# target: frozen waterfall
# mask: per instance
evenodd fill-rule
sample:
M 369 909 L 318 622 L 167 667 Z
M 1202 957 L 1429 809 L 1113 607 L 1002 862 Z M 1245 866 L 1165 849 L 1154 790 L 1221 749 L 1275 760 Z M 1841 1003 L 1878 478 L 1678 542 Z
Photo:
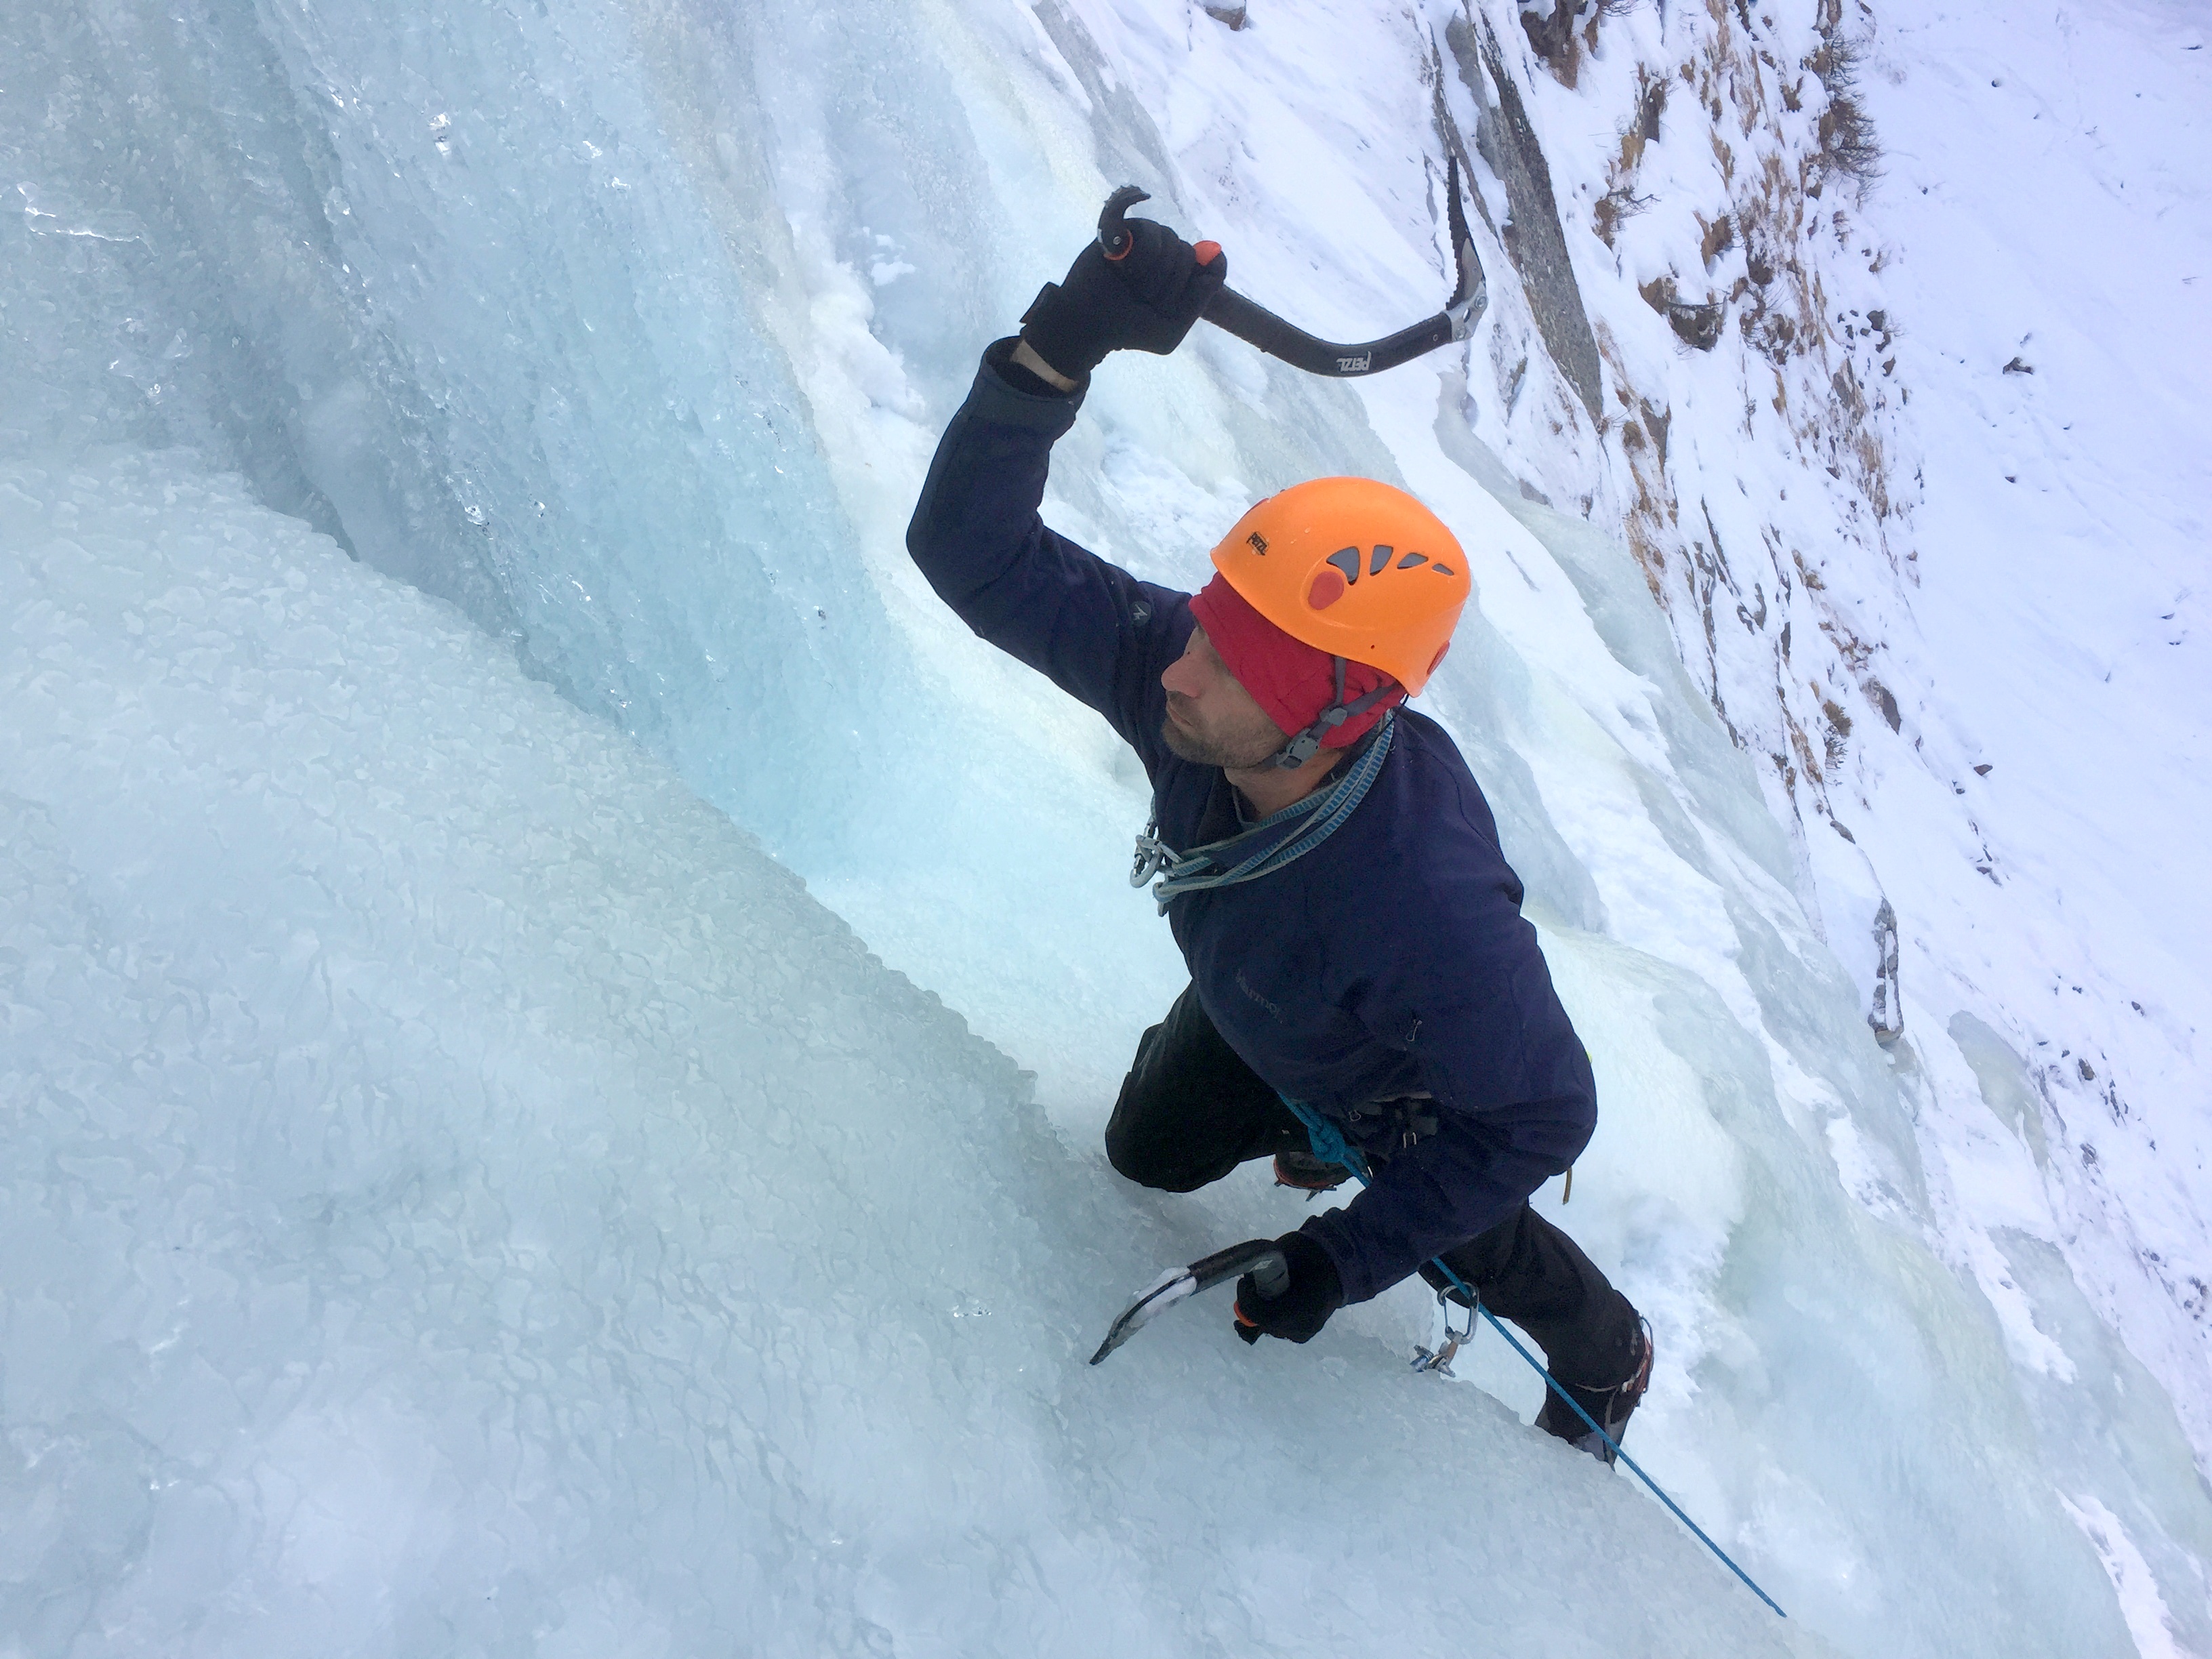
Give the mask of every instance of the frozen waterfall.
M 1347 1312 L 1309 1348 L 1236 1344 L 1219 1306 L 1181 1310 L 1098 1370 L 1081 1363 L 1124 1299 L 1162 1267 L 1297 1218 L 1258 1170 L 1186 1199 L 1134 1190 L 1106 1167 L 1097 1135 L 1133 1040 L 1183 982 L 1166 930 L 1124 878 L 1145 786 L 1103 723 L 965 635 L 904 560 L 904 517 L 976 356 L 1079 246 L 1107 185 L 1131 179 L 1228 244 L 1238 285 L 1348 338 L 1408 322 L 1444 291 L 1422 35 L 1392 8 L 1340 3 L 1229 32 L 1194 5 L 968 0 L 770 6 L 23 2 L 0 21 L 0 1654 L 1663 1654 L 2052 1655 L 2212 1652 L 2212 1505 L 2170 1398 L 2028 1231 L 1984 1275 L 1944 1247 L 1916 1127 L 1934 1085 L 1869 1031 L 1854 978 L 1805 917 L 1794 852 L 1618 543 L 1525 493 L 1468 417 L 1465 363 L 1440 359 L 1357 387 L 1306 380 L 1206 330 L 1174 359 L 1109 362 L 1054 465 L 1054 523 L 1149 579 L 1195 586 L 1210 541 L 1258 493 L 1321 471 L 1401 479 L 1456 526 L 1478 597 L 1428 699 L 1485 784 L 1599 1081 L 1603 1113 L 1566 1219 L 1656 1323 L 1662 1364 L 1630 1449 L 1791 1613 L 1778 1622 L 1633 1486 L 1527 1429 L 1537 1385 L 1492 1339 L 1461 1360 L 1462 1386 L 1406 1369 L 1435 1311 L 1417 1285 Z M 1984 1089 L 2002 1115 L 2018 1063 L 1996 1043 Z

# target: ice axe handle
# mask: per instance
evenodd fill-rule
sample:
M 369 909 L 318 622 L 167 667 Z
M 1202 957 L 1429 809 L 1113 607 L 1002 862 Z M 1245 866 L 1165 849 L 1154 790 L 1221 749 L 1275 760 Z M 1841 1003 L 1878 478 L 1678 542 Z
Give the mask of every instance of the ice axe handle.
M 1235 289 L 1224 287 L 1212 298 L 1201 315 L 1208 321 L 1268 354 L 1310 374 L 1334 378 L 1362 376 L 1394 368 L 1451 342 L 1455 337 L 1454 320 L 1444 313 L 1379 340 L 1348 344 L 1324 341 L 1295 326 Z
M 1284 1253 L 1271 1242 L 1255 1241 L 1224 1249 L 1191 1264 L 1188 1271 L 1200 1291 L 1250 1273 L 1262 1297 L 1273 1300 L 1288 1288 L 1289 1271 Z
M 1313 374 L 1333 376 L 1364 374 L 1396 363 L 1450 339 L 1449 324 L 1439 331 L 1435 319 L 1382 342 L 1345 346 L 1325 342 L 1298 329 L 1233 289 L 1224 287 L 1215 294 L 1201 314 L 1208 321 L 1266 352 Z M 1097 241 L 1104 258 L 1112 262 L 1125 258 L 1133 246 L 1133 235 L 1125 222 L 1128 210 L 1150 198 L 1149 193 L 1131 184 L 1117 187 L 1107 198 L 1098 220 Z M 1218 252 L 1218 243 L 1198 244 L 1201 261 L 1209 264 Z M 1384 359 L 1376 361 L 1376 346 L 1384 348 Z
M 1244 295 L 1224 286 L 1213 294 L 1201 313 L 1204 319 L 1264 352 L 1309 374 L 1337 378 L 1364 376 L 1395 368 L 1470 335 L 1486 307 L 1486 285 L 1462 205 L 1456 152 L 1447 152 L 1446 192 L 1457 283 L 1443 312 L 1382 338 L 1347 344 L 1324 340 L 1294 325 Z M 1109 194 L 1099 217 L 1097 240 L 1105 258 L 1114 262 L 1127 257 L 1135 240 L 1125 220 L 1128 209 L 1151 198 L 1140 187 L 1126 184 Z M 1218 253 L 1218 244 L 1201 241 L 1194 247 L 1201 264 L 1211 264 Z
M 1310 374 L 1334 377 L 1364 375 L 1396 366 L 1455 338 L 1452 321 L 1446 316 L 1433 318 L 1382 340 L 1346 345 L 1324 341 L 1299 329 L 1233 289 L 1224 287 L 1214 295 L 1201 314 L 1210 322 L 1259 349 Z M 1125 222 L 1128 210 L 1150 198 L 1149 193 L 1132 184 L 1117 187 L 1107 198 L 1098 220 L 1097 241 L 1105 259 L 1116 262 L 1127 257 L 1133 246 L 1133 234 Z M 1218 243 L 1196 245 L 1202 264 L 1218 255 Z

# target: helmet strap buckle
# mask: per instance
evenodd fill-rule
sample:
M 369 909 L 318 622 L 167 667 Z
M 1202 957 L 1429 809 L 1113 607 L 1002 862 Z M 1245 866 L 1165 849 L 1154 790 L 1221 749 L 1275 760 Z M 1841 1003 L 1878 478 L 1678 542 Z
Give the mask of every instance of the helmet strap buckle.
M 1322 748 L 1325 738 L 1348 720 L 1364 713 L 1396 687 L 1388 679 L 1350 704 L 1344 702 L 1346 662 L 1341 655 L 1333 657 L 1334 680 L 1333 702 L 1319 714 L 1314 722 L 1292 738 L 1269 763 L 1274 769 L 1291 770 L 1302 766 Z

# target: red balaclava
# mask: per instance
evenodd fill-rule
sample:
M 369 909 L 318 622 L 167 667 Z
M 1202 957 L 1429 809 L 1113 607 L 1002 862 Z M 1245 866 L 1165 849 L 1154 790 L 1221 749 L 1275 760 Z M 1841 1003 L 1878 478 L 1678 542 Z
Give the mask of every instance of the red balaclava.
M 1305 729 L 1329 706 L 1335 696 L 1334 660 L 1330 654 L 1292 637 L 1258 611 L 1218 573 L 1190 602 L 1193 614 L 1233 676 L 1288 738 Z M 1346 659 L 1343 700 L 1349 704 L 1378 686 L 1391 686 L 1391 692 L 1322 738 L 1324 747 L 1343 747 L 1367 733 L 1404 695 L 1387 674 L 1370 665 Z

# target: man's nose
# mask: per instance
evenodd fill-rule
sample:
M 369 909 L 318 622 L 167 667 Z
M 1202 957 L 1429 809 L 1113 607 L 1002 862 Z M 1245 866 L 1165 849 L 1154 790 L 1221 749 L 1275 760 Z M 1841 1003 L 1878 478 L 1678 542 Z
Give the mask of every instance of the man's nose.
M 1188 651 L 1164 668 L 1159 679 L 1164 690 L 1186 696 L 1197 696 L 1203 690 L 1203 675 Z

